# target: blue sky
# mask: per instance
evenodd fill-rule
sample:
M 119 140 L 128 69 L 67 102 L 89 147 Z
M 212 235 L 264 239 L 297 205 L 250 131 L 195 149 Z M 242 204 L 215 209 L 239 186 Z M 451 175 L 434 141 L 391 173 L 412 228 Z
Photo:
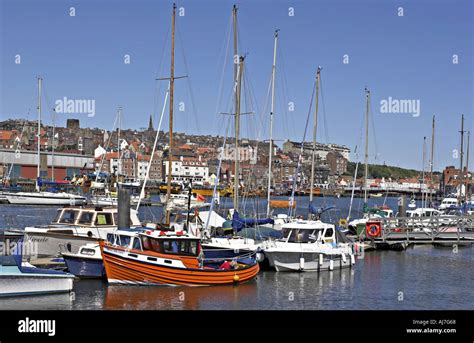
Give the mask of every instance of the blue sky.
M 322 66 L 323 107 L 321 101 L 318 141 L 343 144 L 353 149 L 359 143 L 365 103 L 363 87 L 368 86 L 372 93 L 373 128 L 370 137 L 370 161 L 421 169 L 423 135 L 430 141 L 432 115 L 437 114 L 437 130 L 435 150 L 435 169 L 460 164 L 451 151 L 458 148 L 461 112 L 466 116 L 466 130 L 471 130 L 473 110 L 473 6 L 471 1 L 423 0 L 399 1 L 384 0 L 338 1 L 283 1 L 255 0 L 238 2 L 240 54 L 246 54 L 246 97 L 253 99 L 254 106 L 246 105 L 245 110 L 256 112 L 242 120 L 242 136 L 264 139 L 268 137 L 268 105 L 264 112 L 271 69 L 274 29 L 280 29 L 276 84 L 277 91 L 274 131 L 275 140 L 302 140 L 317 65 Z M 36 75 L 43 75 L 45 89 L 51 108 L 56 99 L 95 99 L 97 116 L 58 114 L 57 124 L 64 127 L 67 118 L 80 118 L 82 126 L 112 129 L 117 107 L 123 106 L 124 126 L 134 128 L 146 127 L 151 113 L 157 118 L 163 100 L 165 83 L 155 79 L 169 74 L 169 36 L 171 1 L 93 0 L 61 1 L 0 0 L 0 119 L 27 117 L 36 119 Z M 224 54 L 233 1 L 178 1 L 185 15 L 177 17 L 179 36 L 176 42 L 176 74 L 190 77 L 176 81 L 175 104 L 185 103 L 185 111 L 175 110 L 175 130 L 199 134 L 224 134 L 225 117 L 217 112 L 227 112 L 232 84 L 230 55 L 225 62 Z M 380 113 L 380 101 L 387 98 L 420 100 L 421 112 L 419 118 L 408 114 Z M 219 98 L 223 62 L 225 66 L 223 95 Z M 294 102 L 294 112 L 286 110 L 288 102 Z M 69 7 L 75 7 L 76 16 L 69 16 Z M 458 55 L 459 64 L 452 64 L 452 55 Z M 130 55 L 131 64 L 124 64 L 125 54 Z M 404 16 L 397 16 L 399 7 L 403 7 Z M 45 113 L 45 122 L 51 123 L 51 116 Z M 14 63 L 18 53 L 21 57 L 21 64 Z M 346 53 L 349 57 L 349 64 L 342 63 Z M 294 8 L 294 16 L 289 16 L 289 7 Z

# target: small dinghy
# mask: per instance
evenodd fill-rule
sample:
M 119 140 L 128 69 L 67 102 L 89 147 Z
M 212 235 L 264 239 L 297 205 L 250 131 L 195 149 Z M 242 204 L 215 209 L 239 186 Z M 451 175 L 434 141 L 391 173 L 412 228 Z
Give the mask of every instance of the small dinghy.
M 74 276 L 60 271 L 36 268 L 26 263 L 22 262 L 22 255 L 21 250 L 23 243 L 20 239 L 11 255 L 0 255 L 0 297 L 48 294 L 68 292 L 72 291 Z

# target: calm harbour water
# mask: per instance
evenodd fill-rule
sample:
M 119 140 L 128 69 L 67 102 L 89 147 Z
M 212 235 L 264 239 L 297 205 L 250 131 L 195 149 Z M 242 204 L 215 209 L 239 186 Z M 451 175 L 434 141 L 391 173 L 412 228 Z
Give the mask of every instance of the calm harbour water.
M 168 309 L 205 310 L 273 310 L 283 309 L 300 310 L 354 310 L 417 309 L 421 310 L 474 309 L 473 273 L 474 255 L 472 247 L 460 247 L 456 254 L 453 249 L 419 245 L 410 247 L 405 251 L 378 251 L 366 252 L 364 257 L 358 259 L 354 268 L 340 271 L 316 273 L 278 273 L 269 271 L 261 272 L 255 281 L 237 286 L 197 287 L 111 286 L 100 280 L 75 280 L 73 296 L 68 294 L 0 299 L 0 309 L 22 310 L 87 309 L 119 309 L 164 310 Z M 9 226 L 8 217 L 14 215 L 18 225 L 35 225 L 46 224 L 53 219 L 57 209 L 50 207 L 39 207 L 0 205 L 0 229 Z M 339 211 L 329 211 L 324 219 L 333 221 L 347 216 L 350 198 L 315 198 L 317 206 L 336 206 Z M 139 217 L 149 219 L 160 214 L 160 209 L 153 207 L 142 207 Z M 263 212 L 265 208 L 262 201 L 257 202 L 247 201 L 247 212 Z M 308 205 L 307 198 L 297 197 L 298 211 L 305 212 Z M 362 208 L 361 199 L 354 199 L 353 216 L 359 215 Z M 397 198 L 387 198 L 385 203 L 396 211 Z M 385 198 L 369 199 L 369 205 L 382 204 Z

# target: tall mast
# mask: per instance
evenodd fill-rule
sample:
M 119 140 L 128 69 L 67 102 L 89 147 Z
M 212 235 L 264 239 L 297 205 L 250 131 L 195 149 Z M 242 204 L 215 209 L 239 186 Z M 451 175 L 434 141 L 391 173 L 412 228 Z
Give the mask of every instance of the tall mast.
M 365 87 L 366 97 L 366 101 L 365 130 L 365 163 L 364 184 L 364 205 L 368 204 L 367 203 L 367 189 L 368 167 L 368 157 L 369 135 L 369 115 L 370 95 L 370 91 L 366 88 Z
M 312 203 L 313 197 L 314 180 L 315 168 L 316 143 L 318 113 L 319 95 L 320 75 L 321 67 L 318 67 L 316 77 L 316 94 L 315 107 L 313 127 L 313 131 L 312 154 L 311 172 L 310 187 L 310 204 Z
M 467 131 L 467 145 L 466 162 L 466 168 L 468 174 L 469 172 L 469 163 L 470 145 L 470 131 L 471 130 Z M 467 190 L 468 192 L 468 187 L 466 184 L 466 198 L 468 197 Z M 469 188 L 471 184 L 469 181 Z
M 459 199 L 461 200 L 463 196 L 462 195 L 462 188 L 464 180 L 463 179 L 464 175 L 463 174 L 463 160 L 464 156 L 463 149 L 464 129 L 464 116 L 462 113 L 461 128 L 460 134 L 461 132 L 460 153 L 460 186 Z
M 432 122 L 432 128 L 431 147 L 430 167 L 430 180 L 429 195 L 430 203 L 432 203 L 432 195 L 433 189 L 432 191 L 433 179 L 434 159 L 434 150 L 435 130 L 435 115 L 433 115 Z M 430 204 L 431 208 L 432 204 Z
M 37 191 L 40 191 L 39 180 L 41 173 L 40 167 L 41 161 L 41 101 L 42 83 L 42 79 L 39 75 L 38 78 L 38 108 L 37 106 L 38 114 L 38 126 L 37 130 L 38 135 L 37 142 L 37 178 L 36 187 Z
M 234 209 L 238 211 L 239 179 L 239 144 L 240 118 L 240 114 L 238 110 L 240 106 L 239 102 L 240 100 L 237 95 L 240 91 L 237 89 L 240 87 L 238 77 L 239 70 L 240 64 L 240 59 L 238 53 L 237 21 L 237 6 L 234 4 L 232 13 L 233 21 L 233 59 L 234 69 L 235 95 L 235 107 L 234 109 L 235 121 L 234 125 L 235 129 L 235 151 L 234 174 L 234 188 L 233 201 Z
M 56 113 L 54 108 L 53 111 L 53 117 L 52 115 L 53 120 L 52 137 L 52 144 L 51 165 L 51 181 L 55 182 L 54 181 L 54 173 L 55 155 L 55 121 Z
M 236 124 L 239 124 L 240 111 L 240 107 L 242 78 L 244 63 L 244 57 L 240 55 L 239 59 L 238 72 L 237 76 L 236 95 L 237 102 L 236 103 L 236 110 L 235 114 L 236 120 Z M 240 157 L 238 151 L 238 144 L 236 147 L 235 173 L 234 182 L 234 209 L 238 211 L 239 197 L 238 199 L 239 185 L 239 161 Z M 236 125 L 236 142 L 238 142 L 239 136 L 239 125 Z
M 121 151 L 120 137 L 121 133 L 121 119 L 122 109 L 120 106 L 117 111 L 117 119 L 118 123 L 117 132 L 117 150 L 118 154 L 117 159 L 117 178 L 121 173 L 121 162 L 122 162 L 120 153 Z
M 467 131 L 467 144 L 466 161 L 466 168 L 468 172 L 469 170 L 469 163 L 470 147 L 470 134 L 471 130 Z
M 423 139 L 422 159 L 422 183 L 420 188 L 421 192 L 421 200 L 422 208 L 424 208 L 425 207 L 424 202 L 424 190 L 423 186 L 425 185 L 425 162 L 426 156 L 425 158 L 426 152 L 426 136 L 424 136 Z
M 274 49 L 273 56 L 272 73 L 271 96 L 271 100 L 270 123 L 270 128 L 269 151 L 269 155 L 268 178 L 268 183 L 267 206 L 267 218 L 270 214 L 271 184 L 272 186 L 272 166 L 273 144 L 273 126 L 274 104 L 275 83 L 276 63 L 276 58 L 278 35 L 278 30 L 276 30 L 274 34 Z
M 169 224 L 170 222 L 170 213 L 168 208 L 171 192 L 172 168 L 172 158 L 173 136 L 173 112 L 174 90 L 174 60 L 175 38 L 175 24 L 176 8 L 176 4 L 173 4 L 172 19 L 172 29 L 171 52 L 170 82 L 169 87 L 170 91 L 169 124 L 169 139 L 168 162 L 168 171 L 167 190 L 166 205 L 167 203 L 166 219 L 166 223 Z

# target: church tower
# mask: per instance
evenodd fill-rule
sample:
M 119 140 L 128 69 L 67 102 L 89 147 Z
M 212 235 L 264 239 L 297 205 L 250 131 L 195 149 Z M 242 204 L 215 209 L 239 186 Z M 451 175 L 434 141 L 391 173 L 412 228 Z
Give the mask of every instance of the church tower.
M 152 115 L 150 115 L 148 129 L 148 131 L 154 131 L 152 117 Z

